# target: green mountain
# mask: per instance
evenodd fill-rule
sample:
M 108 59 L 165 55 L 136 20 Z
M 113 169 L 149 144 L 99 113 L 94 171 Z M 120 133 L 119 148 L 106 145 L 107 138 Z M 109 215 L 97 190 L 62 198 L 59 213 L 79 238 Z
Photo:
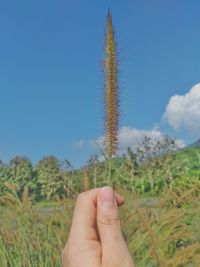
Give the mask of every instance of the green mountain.
M 185 148 L 178 151 L 177 154 L 177 158 L 184 161 L 185 165 L 188 169 L 190 175 L 193 176 L 198 176 L 200 179 L 200 140 L 199 140 L 194 143 L 190 145 Z
M 193 148 L 198 147 L 200 147 L 200 139 L 198 140 L 194 143 L 188 146 L 191 147 L 195 147 Z

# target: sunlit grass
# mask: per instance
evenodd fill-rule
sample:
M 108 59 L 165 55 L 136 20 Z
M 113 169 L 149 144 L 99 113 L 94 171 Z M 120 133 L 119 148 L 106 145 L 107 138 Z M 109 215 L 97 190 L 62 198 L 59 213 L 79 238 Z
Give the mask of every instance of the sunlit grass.
M 174 191 L 166 190 L 160 198 L 138 198 L 136 194 L 129 192 L 121 187 L 116 190 L 126 197 L 126 202 L 124 206 L 120 208 L 121 219 L 123 228 L 127 237 L 129 249 L 136 263 L 136 266 L 146 267 L 163 266 L 199 266 L 200 262 L 200 241 L 199 234 L 200 214 L 199 195 L 195 189 Z M 60 255 L 67 238 L 70 226 L 76 194 L 73 198 L 46 204 L 45 203 L 32 205 L 26 190 L 21 200 L 15 195 L 15 188 L 11 186 L 10 194 L 1 199 L 1 203 L 6 200 L 7 206 L 0 208 L 0 266 L 6 267 L 10 266 L 21 267 L 46 267 L 61 266 Z

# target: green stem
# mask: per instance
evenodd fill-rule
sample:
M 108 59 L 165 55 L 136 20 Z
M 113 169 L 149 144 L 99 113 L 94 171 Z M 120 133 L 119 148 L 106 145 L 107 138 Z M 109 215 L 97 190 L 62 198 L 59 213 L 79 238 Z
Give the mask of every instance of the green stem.
M 111 185 L 111 176 L 112 166 L 111 162 L 112 164 L 111 159 L 111 157 L 109 157 L 108 162 L 108 184 Z

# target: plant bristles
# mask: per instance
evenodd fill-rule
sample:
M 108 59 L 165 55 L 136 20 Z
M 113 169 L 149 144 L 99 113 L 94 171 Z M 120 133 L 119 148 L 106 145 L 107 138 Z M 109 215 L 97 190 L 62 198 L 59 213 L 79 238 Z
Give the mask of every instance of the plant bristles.
M 105 53 L 104 67 L 105 79 L 105 137 L 106 153 L 110 159 L 113 155 L 116 155 L 118 146 L 118 135 L 119 113 L 119 106 L 118 83 L 118 70 L 117 51 L 112 22 L 112 17 L 110 11 L 108 11 L 107 20 L 107 30 L 106 34 Z

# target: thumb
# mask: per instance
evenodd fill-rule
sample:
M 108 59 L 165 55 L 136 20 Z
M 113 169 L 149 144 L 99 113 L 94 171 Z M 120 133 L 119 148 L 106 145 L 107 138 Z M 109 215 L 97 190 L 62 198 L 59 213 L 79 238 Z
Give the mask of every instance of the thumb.
M 127 250 L 127 247 L 122 233 L 119 215 L 118 208 L 115 195 L 113 190 L 110 186 L 106 186 L 101 189 L 98 195 L 97 200 L 97 225 L 100 239 L 102 248 L 102 255 L 104 260 L 109 258 L 111 260 L 113 254 L 116 260 L 116 255 L 120 256 L 122 251 Z

